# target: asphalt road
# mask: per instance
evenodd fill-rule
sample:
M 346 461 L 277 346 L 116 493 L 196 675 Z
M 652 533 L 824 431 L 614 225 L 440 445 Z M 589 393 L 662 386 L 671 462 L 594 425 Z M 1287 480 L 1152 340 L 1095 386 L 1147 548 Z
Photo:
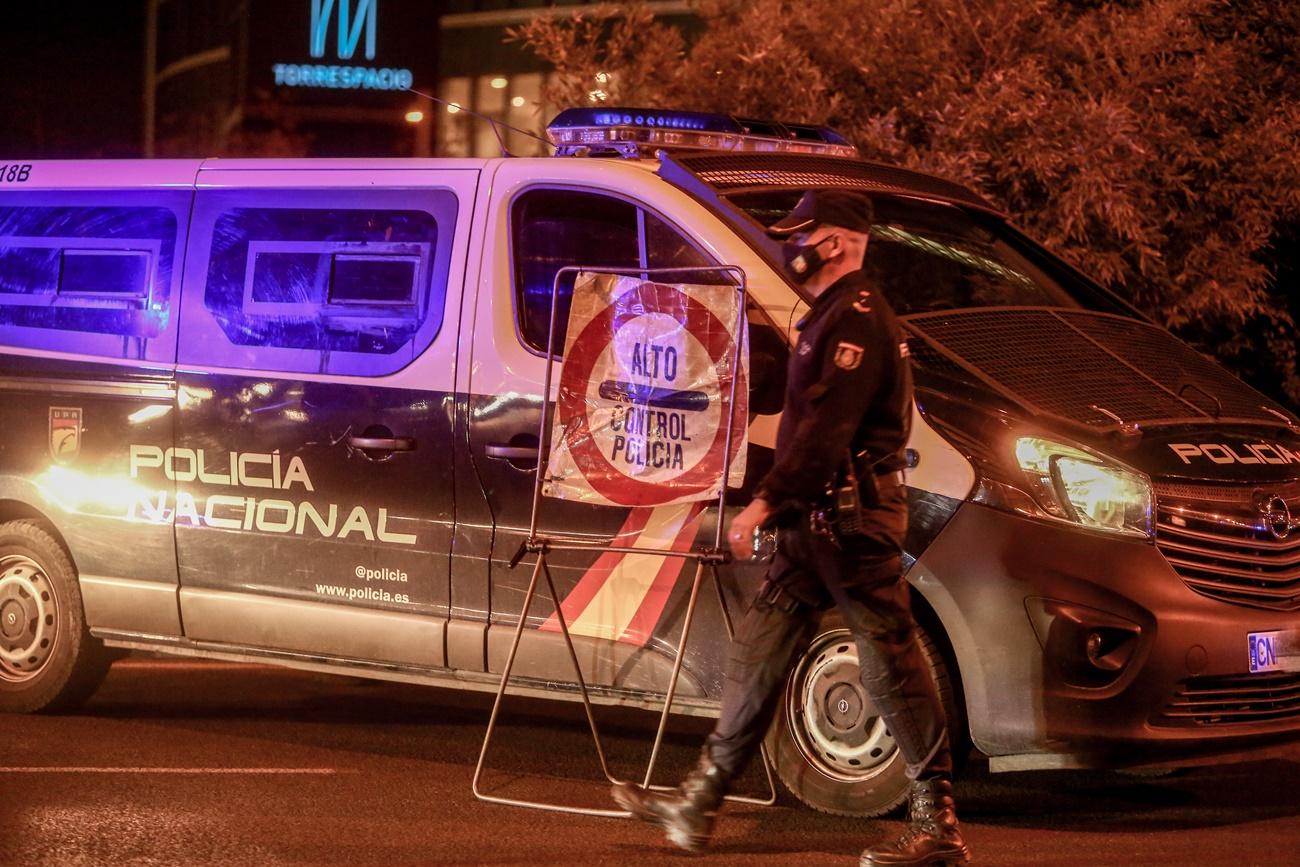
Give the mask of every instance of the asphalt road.
M 671 864 L 722 865 L 855 864 L 863 844 L 902 828 L 897 820 L 851 820 L 820 815 L 784 797 L 779 807 L 728 807 L 709 856 L 698 858 L 671 851 L 653 830 L 630 821 L 569 816 L 483 803 L 469 789 L 492 697 L 255 667 L 176 661 L 128 660 L 117 663 L 103 688 L 77 716 L 0 716 L 0 865 L 144 865 Z M 990 775 L 977 763 L 959 784 L 960 812 L 979 865 L 1300 865 L 1300 753 L 1299 748 L 1285 758 L 1150 779 L 1086 772 L 1045 772 Z M 578 706 L 512 698 L 486 784 L 493 792 L 516 797 L 550 797 L 593 806 L 607 805 Z M 600 709 L 613 769 L 627 774 L 648 755 L 649 714 Z M 692 759 L 707 721 L 682 720 L 666 749 L 664 778 L 674 778 Z M 762 781 L 753 776 L 744 785 L 756 793 Z

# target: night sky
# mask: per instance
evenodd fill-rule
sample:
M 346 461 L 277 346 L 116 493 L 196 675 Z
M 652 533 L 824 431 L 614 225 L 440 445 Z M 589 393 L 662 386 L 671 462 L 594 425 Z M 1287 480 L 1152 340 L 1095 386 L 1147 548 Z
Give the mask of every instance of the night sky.
M 144 0 L 12 0 L 4 4 L 4 23 L 0 31 L 0 57 L 4 58 L 3 86 L 0 90 L 0 158 L 80 157 L 139 157 L 141 141 Z

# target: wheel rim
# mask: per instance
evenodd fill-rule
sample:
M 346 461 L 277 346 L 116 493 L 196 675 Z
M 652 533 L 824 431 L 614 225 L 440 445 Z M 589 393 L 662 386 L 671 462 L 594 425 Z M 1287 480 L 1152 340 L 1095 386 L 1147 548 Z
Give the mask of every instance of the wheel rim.
M 861 682 L 856 648 L 847 630 L 837 630 L 817 637 L 796 667 L 787 694 L 786 712 L 795 745 L 807 762 L 826 776 L 845 782 L 861 782 L 879 774 L 899 753 L 892 735 L 879 717 Z
M 15 682 L 30 680 L 39 674 L 51 658 L 55 649 L 59 619 L 58 614 L 58 600 L 52 584 L 41 567 L 32 559 L 19 555 L 0 556 L 0 680 Z

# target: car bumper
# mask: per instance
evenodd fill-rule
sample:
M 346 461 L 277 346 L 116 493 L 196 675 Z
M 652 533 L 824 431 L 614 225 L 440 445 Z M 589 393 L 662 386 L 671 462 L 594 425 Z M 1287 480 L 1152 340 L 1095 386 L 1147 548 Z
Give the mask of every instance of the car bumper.
M 1056 764 L 1111 765 L 1207 761 L 1218 756 L 1248 754 L 1300 739 L 1300 674 L 1249 675 L 1248 633 L 1300 628 L 1300 614 L 1240 606 L 1202 596 L 1186 586 L 1154 545 L 1025 518 L 976 504 L 964 504 L 908 575 L 944 626 L 958 659 L 973 742 L 989 756 L 1048 755 L 1073 759 Z M 1087 643 L 1094 633 L 1094 659 L 1088 658 Z M 1298 698 L 1288 708 L 1286 695 Z

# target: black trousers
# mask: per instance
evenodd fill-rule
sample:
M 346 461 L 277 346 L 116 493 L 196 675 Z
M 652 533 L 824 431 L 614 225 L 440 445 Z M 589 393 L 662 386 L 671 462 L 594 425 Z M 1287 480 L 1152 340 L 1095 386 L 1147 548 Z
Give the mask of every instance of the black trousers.
M 917 640 L 908 587 L 901 575 L 901 547 L 907 521 L 907 504 L 904 486 L 891 479 L 880 482 L 880 505 L 869 510 L 865 534 L 839 538 L 813 533 L 805 515 L 781 534 L 765 585 L 739 625 L 728 664 L 720 717 L 706 744 L 713 760 L 730 780 L 737 777 L 756 753 L 776 711 L 790 667 L 815 636 L 821 613 L 833 605 L 843 617 L 857 645 L 863 687 L 897 743 L 911 779 L 951 776 L 952 763 L 942 706 Z

